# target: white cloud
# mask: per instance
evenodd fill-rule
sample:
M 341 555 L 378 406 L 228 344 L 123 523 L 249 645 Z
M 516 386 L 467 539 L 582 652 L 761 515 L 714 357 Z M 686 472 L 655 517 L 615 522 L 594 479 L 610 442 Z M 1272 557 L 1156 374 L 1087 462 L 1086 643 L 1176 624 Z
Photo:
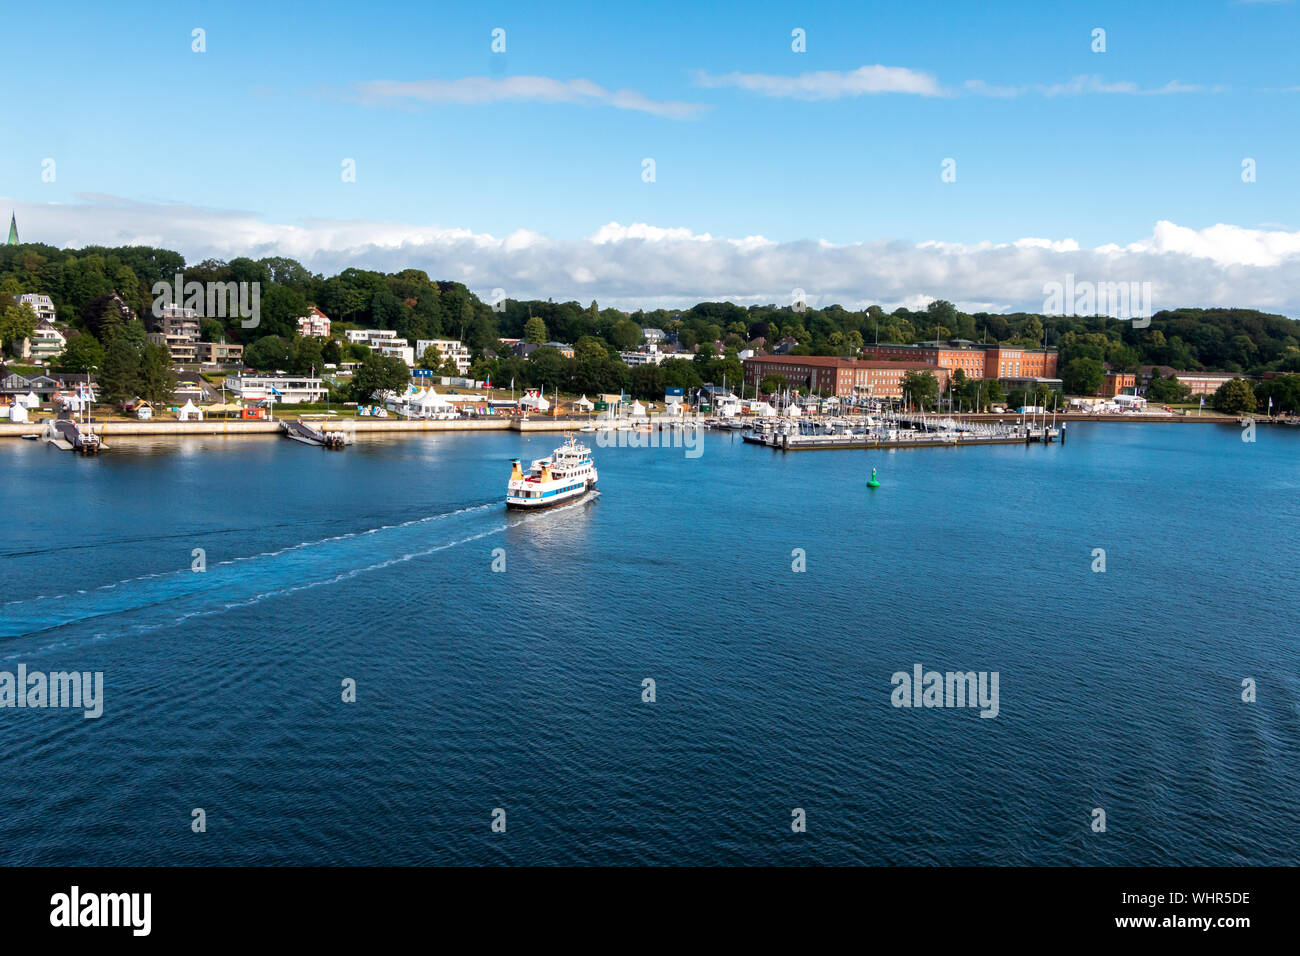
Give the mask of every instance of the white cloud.
M 423 269 L 433 278 L 461 280 L 483 296 L 498 286 L 515 298 L 596 299 L 602 304 L 626 308 L 683 307 L 707 299 L 728 299 L 743 304 L 789 301 L 794 288 L 804 289 L 814 303 L 859 307 L 873 303 L 889 307 L 944 298 L 981 311 L 1041 310 L 1044 284 L 1072 273 L 1077 279 L 1098 282 L 1152 282 L 1154 307 L 1205 306 L 1255 307 L 1300 317 L 1300 232 L 1222 224 L 1196 229 L 1160 220 L 1148 237 L 1083 249 L 1075 239 L 1033 237 L 973 243 L 879 239 L 844 245 L 816 239 L 779 242 L 760 236 L 731 238 L 642 223 L 602 225 L 582 240 L 557 239 L 521 229 L 502 238 L 461 228 L 388 222 L 318 220 L 295 224 L 271 224 L 245 212 L 135 202 L 90 195 L 73 204 L 13 203 L 23 239 L 59 246 L 147 244 L 177 249 L 192 263 L 208 257 L 287 255 L 328 276 L 350 266 L 382 270 Z
M 380 80 L 362 82 L 355 85 L 355 100 L 366 105 L 380 105 L 385 103 L 479 105 L 507 102 L 573 103 L 606 106 L 642 112 L 670 119 L 693 119 L 710 107 L 704 104 L 673 101 L 656 101 L 637 91 L 629 89 L 609 90 L 587 79 L 563 80 L 540 76 L 521 75 L 501 78 L 483 77 L 467 77 L 451 80 L 388 81 Z
M 1038 84 L 1015 86 L 998 86 L 989 84 L 982 80 L 967 80 L 962 87 L 970 94 L 995 98 L 1011 98 L 1029 94 L 1036 94 L 1050 98 L 1065 96 L 1098 95 L 1119 95 L 1146 96 L 1194 93 L 1218 93 L 1224 90 L 1220 86 L 1209 87 L 1172 80 L 1159 87 L 1143 88 L 1131 81 L 1114 81 L 1095 74 L 1076 76 L 1066 82 L 1051 84 Z
M 934 96 L 946 95 L 937 80 L 932 75 L 902 67 L 867 65 L 851 71 L 825 71 L 809 72 L 793 76 L 736 72 L 715 76 L 701 70 L 695 75 L 698 85 L 711 88 L 733 87 L 773 97 L 789 97 L 808 100 L 837 99 L 842 97 L 894 93 Z

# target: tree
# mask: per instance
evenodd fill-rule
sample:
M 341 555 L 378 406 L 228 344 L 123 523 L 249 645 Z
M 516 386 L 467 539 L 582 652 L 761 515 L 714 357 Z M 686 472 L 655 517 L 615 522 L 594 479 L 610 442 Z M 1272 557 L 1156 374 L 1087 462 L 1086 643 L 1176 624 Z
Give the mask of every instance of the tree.
M 629 351 L 640 345 L 643 339 L 643 332 L 641 327 L 630 320 L 621 320 L 614 325 L 610 332 L 610 340 L 619 350 Z
M 362 364 L 355 374 L 350 387 L 350 393 L 352 400 L 360 402 L 370 401 L 379 392 L 389 391 L 401 393 L 405 391 L 410 380 L 410 371 L 403 360 L 397 357 L 371 354 Z
M 1075 358 L 1066 365 L 1062 373 L 1063 386 L 1066 392 L 1075 395 L 1092 395 L 1100 392 L 1105 376 L 1105 370 L 1101 361 L 1090 358 Z
M 288 370 L 294 368 L 294 356 L 288 341 L 276 335 L 266 335 L 253 342 L 244 352 L 244 366 L 263 371 Z
M 153 404 L 158 406 L 170 404 L 174 397 L 177 382 L 177 378 L 172 368 L 170 352 L 166 346 L 153 343 L 149 343 L 145 345 L 139 368 L 139 394 Z
M 759 384 L 759 389 L 762 394 L 777 394 L 785 390 L 788 384 L 786 378 L 779 374 L 774 373 L 763 376 Z
M 29 303 L 24 302 L 17 305 L 8 305 L 0 315 L 0 339 L 6 352 L 13 352 L 20 348 L 25 340 L 30 339 L 35 333 L 37 322 L 35 311 Z
M 1176 376 L 1171 374 L 1168 378 L 1160 378 L 1158 370 L 1153 369 L 1151 380 L 1147 388 L 1146 396 L 1150 401 L 1158 403 L 1174 403 L 1185 402 L 1190 394 L 1190 388 L 1182 383 Z
M 103 367 L 105 356 L 103 348 L 93 335 L 87 332 L 76 335 L 71 335 L 63 352 L 56 361 L 58 368 L 62 371 L 74 373 L 83 373 Z
M 908 371 L 903 376 L 901 385 L 904 397 L 912 405 L 923 410 L 932 408 L 939 394 L 939 387 L 937 377 L 930 371 Z
M 110 403 L 119 404 L 132 400 L 139 394 L 141 385 L 140 371 L 141 353 L 134 345 L 123 336 L 117 336 L 109 344 L 105 352 L 103 367 L 99 380 L 103 395 Z
M 1242 378 L 1235 378 L 1222 384 L 1216 391 L 1212 400 L 1212 405 L 1217 411 L 1227 414 L 1236 414 L 1255 411 L 1257 407 L 1256 397 L 1250 384 Z
M 528 319 L 524 327 L 524 339 L 526 343 L 541 345 L 547 341 L 547 332 L 545 324 L 540 317 L 533 316 Z

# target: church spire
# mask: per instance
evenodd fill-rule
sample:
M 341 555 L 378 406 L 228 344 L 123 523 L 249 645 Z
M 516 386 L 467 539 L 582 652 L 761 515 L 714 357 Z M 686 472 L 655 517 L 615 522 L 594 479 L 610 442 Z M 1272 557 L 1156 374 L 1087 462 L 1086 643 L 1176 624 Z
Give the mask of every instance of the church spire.
M 16 215 L 11 212 L 11 223 L 8 236 L 7 245 L 16 245 L 20 243 L 16 223 Z

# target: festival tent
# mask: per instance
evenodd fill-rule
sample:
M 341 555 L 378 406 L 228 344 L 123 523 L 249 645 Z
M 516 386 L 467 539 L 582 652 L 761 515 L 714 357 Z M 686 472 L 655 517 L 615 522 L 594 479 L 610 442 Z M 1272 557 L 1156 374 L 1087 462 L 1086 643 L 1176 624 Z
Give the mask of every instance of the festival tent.
M 194 404 L 192 400 L 188 400 L 185 405 L 178 410 L 177 417 L 179 421 L 203 420 L 203 412 Z
M 574 408 L 581 411 L 588 412 L 592 411 L 594 408 L 594 403 L 587 399 L 586 400 L 585 394 L 580 398 L 572 403 Z
M 647 417 L 646 407 L 638 401 L 634 401 L 630 413 L 632 417 Z

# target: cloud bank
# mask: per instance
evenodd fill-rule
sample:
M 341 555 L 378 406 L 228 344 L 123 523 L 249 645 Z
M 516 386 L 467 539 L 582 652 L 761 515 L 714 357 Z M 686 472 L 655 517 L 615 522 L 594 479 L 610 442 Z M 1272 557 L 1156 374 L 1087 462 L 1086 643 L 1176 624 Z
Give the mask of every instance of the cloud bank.
M 327 276 L 352 266 L 387 271 L 421 268 L 434 278 L 462 281 L 481 296 L 501 287 L 510 298 L 574 299 L 627 309 L 688 307 L 699 301 L 728 299 L 741 304 L 790 303 L 794 289 L 804 290 L 811 305 L 918 307 L 935 298 L 949 299 L 968 311 L 1042 311 L 1045 285 L 1072 274 L 1081 282 L 1152 282 L 1153 307 L 1210 306 L 1254 307 L 1300 318 L 1300 232 L 1222 224 L 1196 229 L 1161 220 L 1147 237 L 1085 249 L 1072 239 L 1031 237 L 976 243 L 879 239 L 842 245 L 814 239 L 779 242 L 762 236 L 723 237 L 643 223 L 602 225 L 582 239 L 557 239 L 524 229 L 499 237 L 466 229 L 392 222 L 312 220 L 298 224 L 267 223 L 247 212 L 145 203 L 87 195 L 74 204 L 13 203 L 24 240 L 60 246 L 144 244 L 177 249 L 192 263 L 207 258 L 288 256 Z

